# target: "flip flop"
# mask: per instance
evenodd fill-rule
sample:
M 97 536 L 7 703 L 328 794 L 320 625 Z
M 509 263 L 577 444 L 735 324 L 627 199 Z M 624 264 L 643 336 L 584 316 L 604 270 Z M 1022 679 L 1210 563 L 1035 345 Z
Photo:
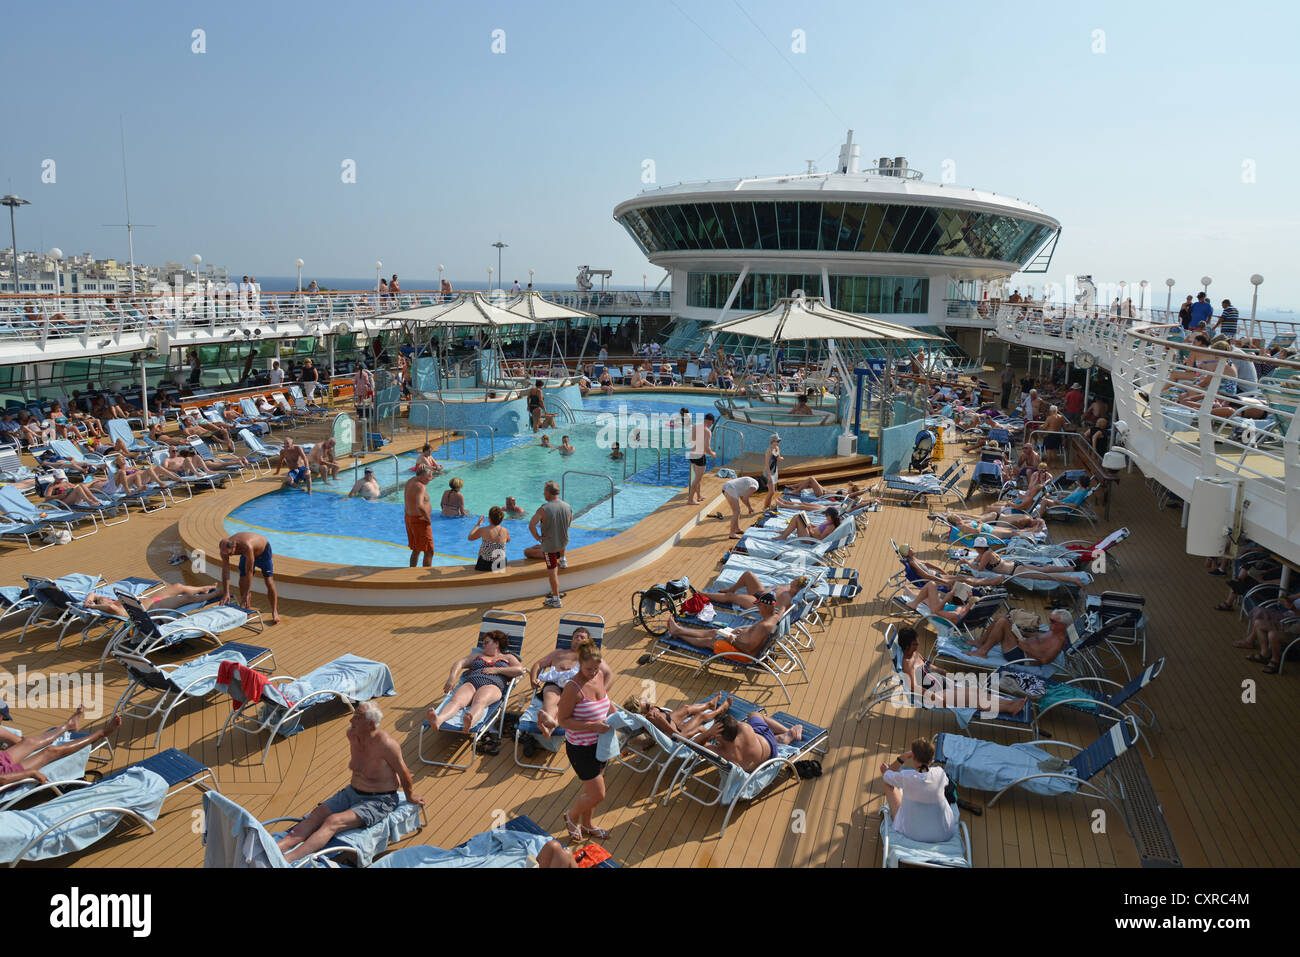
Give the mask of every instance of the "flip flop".
M 1257 653 L 1249 655 L 1244 659 L 1250 662 L 1262 664 L 1271 664 L 1271 659 L 1264 655 Z
M 1232 611 L 1236 609 L 1233 606 L 1233 605 L 1221 602 L 1221 603 L 1215 605 L 1213 610 L 1224 611 Z
M 1270 660 L 1263 669 L 1263 673 L 1268 674 L 1277 674 L 1279 670 L 1279 663 L 1276 663 Z
M 580 843 L 583 839 L 583 831 L 582 827 L 571 822 L 566 810 L 563 815 L 564 822 L 569 838 L 572 843 Z

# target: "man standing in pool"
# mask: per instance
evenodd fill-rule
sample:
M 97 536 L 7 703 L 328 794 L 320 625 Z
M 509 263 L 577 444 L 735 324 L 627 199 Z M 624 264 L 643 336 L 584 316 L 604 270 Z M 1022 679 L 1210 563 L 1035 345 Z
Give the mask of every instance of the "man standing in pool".
M 283 480 L 283 484 L 290 487 L 297 487 L 299 482 L 305 482 L 306 491 L 310 496 L 312 480 L 311 470 L 308 458 L 302 447 L 295 445 L 291 438 L 285 438 L 276 467 L 273 474 L 279 474 L 281 468 L 288 468 L 288 472 Z
M 707 471 L 707 456 L 715 454 L 711 446 L 712 429 L 715 418 L 713 413 L 705 414 L 703 421 L 695 425 L 692 431 L 687 456 L 691 469 L 691 484 L 688 496 L 688 504 L 703 504 L 702 481 Z
M 274 580 L 273 556 L 271 546 L 264 536 L 250 532 L 241 532 L 223 539 L 219 543 L 218 549 L 222 559 L 222 603 L 230 601 L 230 560 L 233 556 L 238 555 L 240 605 L 246 608 L 251 607 L 251 597 L 252 569 L 256 568 L 262 572 L 271 609 L 271 625 L 278 624 L 281 620 L 278 614 L 278 596 Z
M 419 465 L 415 475 L 405 483 L 404 493 L 405 507 L 405 523 L 408 540 L 408 546 L 411 550 L 409 565 L 415 568 L 419 555 L 423 554 L 423 567 L 431 567 L 434 550 L 431 525 L 432 506 L 426 487 L 433 476 L 433 470 L 427 465 Z

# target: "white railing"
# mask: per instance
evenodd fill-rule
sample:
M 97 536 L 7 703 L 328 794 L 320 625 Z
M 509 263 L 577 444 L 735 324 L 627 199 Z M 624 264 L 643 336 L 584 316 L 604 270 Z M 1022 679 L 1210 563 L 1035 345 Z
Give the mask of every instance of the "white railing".
M 1197 477 L 1216 477 L 1241 481 L 1244 491 L 1243 528 L 1249 537 L 1290 561 L 1300 561 L 1300 385 L 1300 362 L 1268 355 L 1261 340 L 1294 336 L 1294 331 L 1274 323 L 1267 335 L 1243 319 L 1239 327 L 1245 338 L 1260 342 L 1249 354 L 1216 350 L 1183 341 L 1184 331 L 1162 311 L 1146 311 L 1141 318 L 1127 319 L 1066 307 L 1001 306 L 995 328 L 1002 339 L 1034 348 L 1061 351 L 1072 361 L 1082 352 L 1090 353 L 1112 376 L 1115 398 L 1114 439 L 1145 473 L 1189 502 Z M 1249 362 L 1256 371 L 1253 378 L 1236 364 Z

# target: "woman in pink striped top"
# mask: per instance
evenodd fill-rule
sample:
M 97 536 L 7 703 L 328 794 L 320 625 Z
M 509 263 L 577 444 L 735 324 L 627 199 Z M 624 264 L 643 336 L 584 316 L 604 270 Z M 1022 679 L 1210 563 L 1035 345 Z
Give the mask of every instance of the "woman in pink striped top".
M 594 639 L 588 637 L 574 642 L 571 649 L 577 653 L 579 669 L 563 690 L 557 711 L 558 723 L 565 730 L 567 756 L 582 785 L 581 791 L 570 810 L 565 813 L 564 820 L 571 841 L 578 842 L 587 836 L 605 840 L 610 833 L 593 825 L 592 812 L 606 797 L 603 775 L 604 762 L 596 760 L 596 745 L 598 737 L 609 729 L 605 719 L 610 711 L 609 685 L 601 671 L 602 654 Z

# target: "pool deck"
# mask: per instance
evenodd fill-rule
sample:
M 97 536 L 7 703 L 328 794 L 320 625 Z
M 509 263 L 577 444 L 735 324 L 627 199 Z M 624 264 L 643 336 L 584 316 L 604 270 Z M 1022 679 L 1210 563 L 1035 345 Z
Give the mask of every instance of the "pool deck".
M 560 576 L 568 593 L 563 610 L 545 609 L 536 596 L 490 602 L 528 615 L 527 663 L 551 647 L 562 612 L 601 613 L 607 622 L 606 657 L 616 673 L 615 700 L 649 689 L 666 705 L 728 689 L 832 729 L 822 778 L 784 780 L 757 801 L 736 811 L 724 839 L 717 838 L 723 812 L 676 797 L 668 807 L 649 803 L 651 781 L 617 765 L 607 770 L 608 797 L 596 821 L 614 832 L 605 845 L 624 866 L 879 867 L 880 764 L 901 751 L 918 735 L 957 730 L 945 713 L 899 711 L 857 722 L 869 689 L 887 672 L 881 637 L 891 618 L 873 595 L 898 565 L 887 542 L 910 542 L 926 559 L 940 556 L 944 545 L 926 535 L 926 509 L 887 506 L 858 538 L 845 564 L 859 569 L 865 593 L 837 610 L 806 657 L 809 681 L 791 680 L 789 706 L 771 679 L 749 683 L 724 670 L 693 677 L 691 668 L 668 662 L 637 664 L 651 642 L 631 620 L 629 595 L 650 583 L 687 575 L 698 585 L 710 581 L 728 544 L 724 522 L 665 516 L 665 528 L 686 526 L 677 545 L 637 571 L 573 588 L 575 566 Z M 1291 733 L 1300 711 L 1300 665 L 1269 678 L 1229 645 L 1242 634 L 1238 616 L 1210 610 L 1225 589 L 1184 552 L 1176 511 L 1159 511 L 1137 474 L 1124 477 L 1113 497 L 1111 526 L 1127 525 L 1134 534 L 1123 546 L 1124 579 L 1107 576 L 1096 585 L 1144 594 L 1149 602 L 1151 655 L 1169 657 L 1164 674 L 1142 694 L 1164 725 L 1153 737 L 1155 758 L 1140 754 L 1184 866 L 1295 866 L 1300 863 L 1300 826 L 1293 813 L 1300 749 Z M 424 710 L 439 694 L 450 664 L 470 649 L 486 602 L 416 609 L 383 608 L 375 598 L 387 585 L 345 569 L 357 598 L 351 607 L 281 600 L 284 622 L 258 637 L 277 652 L 277 673 L 300 675 L 348 651 L 387 662 L 399 693 L 381 701 L 385 728 L 396 736 L 428 808 L 428 827 L 404 843 L 449 846 L 493 825 L 495 814 L 525 814 L 562 836 L 561 814 L 577 791 L 574 776 L 517 768 L 504 741 L 500 755 L 480 759 L 465 773 L 420 764 L 415 746 Z M 165 729 L 160 747 L 179 747 L 213 768 L 223 791 L 262 819 L 305 812 L 348 781 L 344 711 L 328 705 L 309 717 L 302 734 L 273 743 L 266 764 L 257 764 L 265 737 L 214 744 L 229 703 L 219 698 L 180 710 Z M 54 576 L 72 571 L 202 582 L 185 566 L 169 567 L 166 561 L 183 539 L 215 544 L 216 518 L 262 488 L 255 482 L 226 489 L 37 554 L 9 544 L 0 555 L 3 582 L 18 582 L 21 572 Z M 978 817 L 965 813 L 977 867 L 1133 867 L 1140 863 L 1133 841 L 1113 813 L 1103 834 L 1093 832 L 1094 802 L 1013 793 Z M 52 867 L 197 867 L 204 855 L 195 821 L 201 797 L 192 789 L 167 802 L 154 835 L 124 828 L 90 849 L 49 862 Z M 0 665 L 9 670 L 94 672 L 100 648 L 69 641 L 57 652 L 53 630 L 34 631 L 21 646 L 14 627 L 0 634 Z M 118 733 L 114 768 L 152 754 L 155 725 L 129 720 Z M 1097 735 L 1094 720 L 1075 713 L 1048 724 L 1056 738 L 1083 744 Z M 58 710 L 14 708 L 15 725 L 31 734 L 67 717 Z M 105 668 L 106 709 L 126 687 L 120 667 Z M 977 729 L 979 736 L 1008 743 L 1024 737 L 1002 729 Z M 1052 527 L 1055 538 L 1091 537 L 1087 527 Z M 437 577 L 465 577 L 464 571 L 435 569 Z M 1243 681 L 1255 697 L 1243 704 Z M 519 573 L 537 579 L 541 567 Z M 963 792 L 978 803 L 989 796 Z

